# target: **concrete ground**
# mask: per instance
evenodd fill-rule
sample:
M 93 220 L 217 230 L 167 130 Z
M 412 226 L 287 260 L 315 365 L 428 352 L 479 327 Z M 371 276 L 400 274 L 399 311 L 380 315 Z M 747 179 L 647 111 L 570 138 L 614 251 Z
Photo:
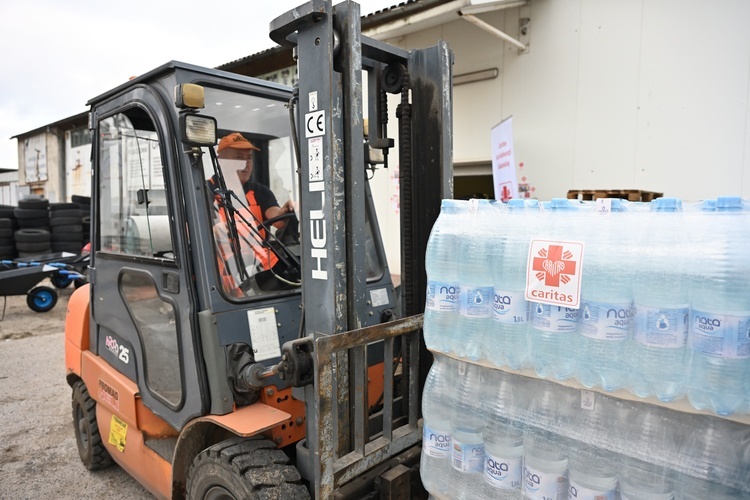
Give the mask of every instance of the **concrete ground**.
M 5 315 L 0 324 L 0 499 L 16 500 L 29 499 L 139 499 L 154 498 L 150 494 L 116 464 L 99 472 L 89 472 L 82 464 L 78 455 L 72 422 L 71 391 L 65 380 L 64 357 L 64 321 L 67 302 L 73 287 L 63 291 L 55 308 L 47 313 L 35 313 L 26 306 L 26 296 L 0 297 L 0 317 L 5 307 Z

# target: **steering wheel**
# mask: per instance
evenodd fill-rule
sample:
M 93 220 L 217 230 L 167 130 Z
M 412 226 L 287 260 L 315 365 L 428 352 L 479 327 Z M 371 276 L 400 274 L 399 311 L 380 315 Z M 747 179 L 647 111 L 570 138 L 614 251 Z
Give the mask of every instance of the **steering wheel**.
M 288 221 L 284 226 L 276 231 L 276 237 L 279 241 L 283 241 L 286 232 L 290 225 L 294 225 L 290 222 L 293 220 L 297 220 L 296 212 L 288 212 L 271 218 L 264 221 L 263 224 L 266 228 L 266 232 L 264 240 L 264 244 L 268 242 L 270 233 L 270 227 L 277 222 L 282 221 Z

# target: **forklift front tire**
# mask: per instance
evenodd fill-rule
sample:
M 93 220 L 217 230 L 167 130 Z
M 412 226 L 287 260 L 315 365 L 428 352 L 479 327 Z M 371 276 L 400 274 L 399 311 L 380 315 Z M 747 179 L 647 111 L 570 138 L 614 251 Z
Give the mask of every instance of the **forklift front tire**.
M 73 385 L 72 400 L 72 413 L 77 446 L 81 460 L 87 469 L 93 471 L 108 467 L 113 461 L 102 441 L 96 418 L 96 402 L 91 398 L 85 385 L 81 380 Z
M 232 438 L 212 446 L 203 451 L 194 459 L 189 472 L 187 484 L 187 498 L 197 500 L 220 498 L 248 499 L 275 498 L 293 500 L 311 498 L 307 489 L 303 484 L 300 474 L 290 462 L 289 457 L 269 440 L 254 438 Z

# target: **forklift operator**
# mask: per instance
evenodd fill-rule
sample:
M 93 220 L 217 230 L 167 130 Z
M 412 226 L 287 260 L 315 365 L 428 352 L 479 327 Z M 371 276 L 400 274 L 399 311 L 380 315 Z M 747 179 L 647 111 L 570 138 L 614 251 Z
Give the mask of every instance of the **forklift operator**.
M 257 220 L 263 221 L 294 211 L 291 198 L 280 208 L 272 191 L 266 186 L 255 181 L 250 181 L 253 167 L 253 151 L 261 150 L 239 133 L 235 132 L 223 137 L 219 142 L 217 149 L 217 154 L 220 164 L 228 164 L 233 160 L 238 162 L 236 172 L 242 185 L 249 208 Z M 278 229 L 284 226 L 284 221 L 279 221 L 273 225 Z
M 278 261 L 278 257 L 263 244 L 267 236 L 266 229 L 261 223 L 271 219 L 294 211 L 292 199 L 280 206 L 273 192 L 267 186 L 251 179 L 253 167 L 253 152 L 261 150 L 239 133 L 235 132 L 222 138 L 218 143 L 217 152 L 218 163 L 228 189 L 236 193 L 243 191 L 246 199 L 238 201 L 236 198 L 232 200 L 236 210 L 235 220 L 242 245 L 242 253 L 246 268 L 250 275 L 274 268 Z M 225 279 L 238 273 L 233 268 L 231 247 L 226 229 L 226 209 L 219 204 L 215 205 L 220 222 L 214 228 L 218 249 L 222 257 L 221 268 Z M 208 185 L 213 193 L 218 186 L 217 179 L 213 176 L 208 181 Z M 229 293 L 238 283 L 231 280 L 223 285 Z M 280 220 L 271 224 L 277 229 L 282 229 L 288 221 Z

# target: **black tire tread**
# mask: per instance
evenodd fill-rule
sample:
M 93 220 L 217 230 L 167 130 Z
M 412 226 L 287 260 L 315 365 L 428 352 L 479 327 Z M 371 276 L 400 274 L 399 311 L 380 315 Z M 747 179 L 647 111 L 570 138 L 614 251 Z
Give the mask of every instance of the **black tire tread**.
M 50 212 L 55 212 L 61 210 L 79 209 L 79 205 L 77 203 L 65 202 L 58 203 L 50 203 L 49 208 Z
M 33 243 L 44 242 L 50 242 L 51 234 L 48 230 L 33 228 L 26 228 L 24 229 L 19 229 L 14 233 L 14 237 L 17 242 Z
M 49 218 L 49 214 L 46 208 L 19 208 L 14 209 L 14 214 L 16 219 L 34 219 Z
M 49 206 L 49 200 L 43 198 L 33 197 L 28 197 L 18 201 L 18 206 L 23 209 L 43 209 L 46 211 Z
M 302 483 L 302 479 L 296 468 L 290 464 L 289 457 L 269 440 L 256 438 L 242 438 L 238 437 L 221 442 L 206 449 L 195 458 L 188 474 L 188 497 L 193 498 L 198 491 L 193 491 L 200 486 L 198 476 L 203 468 L 221 468 L 231 473 L 244 484 L 249 499 L 268 500 L 281 500 L 310 499 L 309 492 Z
M 76 208 L 74 209 L 60 209 L 56 211 L 51 211 L 49 214 L 51 221 L 57 218 L 68 217 L 74 217 L 79 219 L 82 217 L 82 213 L 80 209 Z
M 17 219 L 19 228 L 50 228 L 50 219 L 47 217 L 44 218 L 22 219 Z
M 80 225 L 82 228 L 82 218 L 79 216 L 75 217 L 54 217 L 50 219 L 50 226 L 54 227 L 64 225 Z
M 92 451 L 90 463 L 83 462 L 87 469 L 92 471 L 104 469 L 112 464 L 112 459 L 108 451 L 104 446 L 99 430 L 96 418 L 96 402 L 91 398 L 83 381 L 79 381 L 74 384 L 72 396 L 73 423 L 77 428 L 76 415 L 76 398 L 80 396 L 80 402 L 89 426 L 91 433 L 90 441 L 89 445 Z
M 51 241 L 53 244 L 57 242 L 74 242 L 79 243 L 83 241 L 83 233 L 80 231 L 64 231 L 57 232 L 53 230 L 51 237 Z
M 81 204 L 90 204 L 91 202 L 91 197 L 87 196 L 77 195 L 72 195 L 71 197 L 71 201 L 80 205 Z
M 49 287 L 45 286 L 37 286 L 28 292 L 27 297 L 27 304 L 29 308 L 35 312 L 41 313 L 45 313 L 50 311 L 54 308 L 58 301 L 58 295 L 54 288 Z M 38 307 L 34 302 L 34 297 L 42 291 L 50 293 L 52 296 L 52 301 L 50 305 L 43 308 Z

